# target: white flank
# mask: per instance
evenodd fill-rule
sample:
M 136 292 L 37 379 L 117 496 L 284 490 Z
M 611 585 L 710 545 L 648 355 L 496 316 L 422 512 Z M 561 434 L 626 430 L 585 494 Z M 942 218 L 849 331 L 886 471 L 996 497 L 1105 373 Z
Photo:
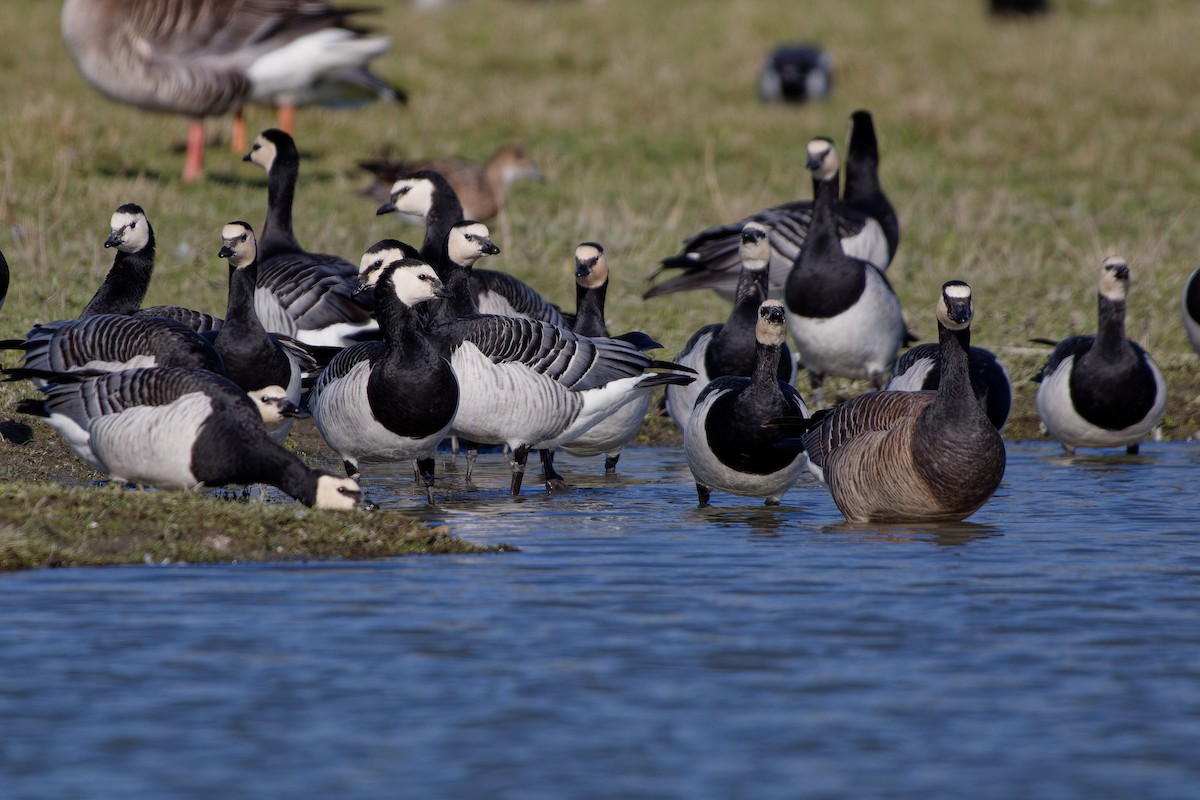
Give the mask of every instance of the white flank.
M 669 385 L 665 389 L 665 400 L 668 414 L 677 427 L 682 431 L 686 426 L 697 399 L 711 379 L 705 368 L 705 354 L 715 335 L 710 332 L 700 336 L 688 350 L 677 357 L 673 362 L 696 370 L 696 380 L 690 384 L 682 386 Z
M 1074 363 L 1074 355 L 1063 360 L 1054 372 L 1042 379 L 1036 397 L 1037 410 L 1048 432 L 1054 439 L 1071 448 L 1081 447 L 1094 448 L 1124 446 L 1138 442 L 1146 436 L 1162 418 L 1166 402 L 1166 387 L 1164 378 L 1154 362 L 1148 359 L 1156 383 L 1156 402 L 1147 415 L 1140 421 L 1123 429 L 1114 431 L 1095 426 L 1077 413 L 1070 395 L 1070 377 Z
M 246 72 L 253 86 L 251 99 L 256 102 L 267 101 L 289 93 L 304 93 L 318 77 L 365 64 L 368 60 L 385 52 L 389 45 L 389 39 L 382 37 L 363 37 L 345 29 L 327 28 L 299 38 L 280 48 L 269 51 L 250 65 Z
M 815 373 L 852 378 L 864 378 L 874 374 L 887 374 L 902 342 L 905 328 L 899 301 L 876 270 L 868 270 L 867 282 L 860 300 L 842 314 L 827 318 L 806 318 L 792 313 L 788 314 L 788 326 L 796 345 L 800 362 Z
M 211 399 L 204 392 L 192 392 L 165 406 L 137 406 L 115 414 L 108 414 L 91 422 L 91 446 L 113 479 L 173 489 L 194 489 L 199 482 L 191 471 L 192 445 L 212 410 Z

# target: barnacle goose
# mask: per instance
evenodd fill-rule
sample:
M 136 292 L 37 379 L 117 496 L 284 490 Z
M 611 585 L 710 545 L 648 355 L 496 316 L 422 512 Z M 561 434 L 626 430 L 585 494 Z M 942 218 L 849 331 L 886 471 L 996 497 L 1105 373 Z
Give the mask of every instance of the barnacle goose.
M 352 295 L 357 282 L 357 270 L 354 264 L 338 256 L 306 251 L 297 240 L 292 227 L 292 206 L 299 170 L 299 155 L 292 137 L 278 129 L 268 129 L 258 136 L 244 159 L 262 167 L 267 173 L 268 185 L 267 214 L 259 239 L 258 281 L 255 294 L 255 311 L 266 330 L 291 336 L 307 344 L 326 346 L 344 346 L 362 338 L 377 338 L 377 324 L 371 316 L 370 297 Z
M 1192 347 L 1196 352 L 1200 354 L 1200 266 L 1189 277 L 1184 286 L 1181 304 L 1185 330 Z
M 323 370 L 309 396 L 309 406 L 315 423 L 329 445 L 342 456 L 348 474 L 357 478 L 362 463 L 416 459 L 430 505 L 434 504 L 434 450 L 448 434 L 458 406 L 459 389 L 454 370 L 428 332 L 424 319 L 413 310 L 419 304 L 447 294 L 433 268 L 419 260 L 404 258 L 373 270 L 375 309 L 384 341 L 359 343 L 345 349 Z
M 642 297 L 647 299 L 679 291 L 710 289 L 730 299 L 734 298 L 740 270 L 738 250 L 740 234 L 745 224 L 751 221 L 761 223 L 770 231 L 771 255 L 768 284 L 770 297 L 782 299 L 788 274 L 808 234 L 813 210 L 812 201 L 799 200 L 760 211 L 738 222 L 709 228 L 690 237 L 678 254 L 662 259 L 662 265 L 651 280 L 668 270 L 681 269 L 681 273 L 650 288 Z M 867 115 L 852 118 L 848 150 L 854 155 L 847 161 L 847 183 L 855 195 L 835 204 L 835 226 L 844 250 L 849 254 L 873 264 L 882 271 L 886 270 L 895 254 L 899 233 L 894 213 L 881 190 L 876 193 L 878 153 L 874 129 L 867 112 L 855 112 Z M 876 213 L 884 214 L 884 219 L 876 219 Z
M 1036 398 L 1037 410 L 1048 432 L 1070 455 L 1079 447 L 1097 448 L 1124 446 L 1129 454 L 1137 453 L 1140 441 L 1161 421 L 1166 406 L 1166 387 L 1163 375 L 1145 350 L 1125 335 L 1126 302 L 1130 279 L 1129 267 L 1123 258 L 1111 256 L 1102 261 L 1099 280 L 1097 334 L 1076 335 L 1059 342 L 1034 380 L 1040 384 Z
M 790 330 L 800 358 L 809 374 L 817 407 L 823 405 L 823 380 L 826 375 L 868 379 L 876 390 L 883 387 L 907 332 L 898 298 L 881 271 L 870 263 L 846 254 L 835 230 L 833 205 L 837 189 L 838 155 L 831 140 L 818 137 L 809 143 L 809 165 L 817 185 L 812 221 L 806 239 L 786 282 L 785 295 Z
M 421 250 L 423 259 L 435 267 L 444 281 L 446 277 L 441 271 L 446 256 L 445 248 L 450 228 L 464 218 L 463 208 L 452 187 L 442 175 L 432 170 L 421 170 L 395 182 L 388 201 L 379 207 L 377 214 L 394 212 L 406 219 L 425 221 L 425 235 Z M 470 292 L 480 313 L 538 319 L 569 328 L 571 320 L 555 305 L 547 301 L 529 285 L 510 275 L 499 271 L 479 269 L 471 271 Z
M 1004 442 L 974 397 L 969 378 L 968 355 L 973 307 L 970 287 L 959 280 L 944 283 L 937 306 L 941 380 L 937 391 L 886 391 L 863 394 L 814 414 L 810 420 L 796 418 L 771 420 L 768 425 L 784 435 L 797 436 L 809 458 L 809 470 L 826 485 L 839 509 L 849 522 L 915 522 L 962 519 L 974 513 L 993 495 L 1003 477 L 1006 460 Z
M 726 375 L 749 377 L 753 374 L 757 358 L 756 329 L 759 324 L 759 305 L 768 298 L 767 271 L 771 254 L 768 231 L 761 223 L 750 221 L 743 227 L 739 249 L 742 265 L 735 302 L 726 322 L 703 326 L 692 335 L 674 362 L 696 370 L 697 380 L 688 386 L 668 386 L 665 391 L 666 408 L 670 417 L 681 430 L 686 427 L 697 397 L 711 380 Z M 782 355 L 779 361 L 779 379 L 790 384 L 795 380 L 795 369 L 790 350 L 786 343 L 781 343 Z
M 297 105 L 363 102 L 377 98 L 405 102 L 405 94 L 368 71 L 368 62 L 388 50 L 389 38 L 368 35 L 349 20 L 363 8 L 337 8 L 315 0 L 66 0 L 61 17 L 62 34 L 72 58 L 86 81 L 108 97 L 148 110 L 186 115 L 191 118 L 183 180 L 197 179 L 203 173 L 204 118 L 236 111 L 234 138 L 244 147 L 244 132 L 240 126 L 240 108 L 248 102 L 277 104 L 286 128 Z
M 800 395 L 790 384 L 779 379 L 787 332 L 785 307 L 777 300 L 763 300 L 756 311 L 757 319 L 755 332 L 756 354 L 751 376 L 727 375 L 715 378 L 704 387 L 684 426 L 684 452 L 695 480 L 700 506 L 708 505 L 712 489 L 743 496 L 764 497 L 767 505 L 778 505 L 783 494 L 797 481 L 808 463 L 803 452 L 787 452 L 774 447 L 779 437 L 763 426 L 766 421 L 786 416 L 808 418 L 809 411 Z
M 1007 371 L 995 354 L 981 347 L 971 346 L 968 355 L 969 375 L 973 391 L 979 403 L 998 431 L 1003 431 L 1011 410 L 1012 398 L 1012 384 Z M 940 379 L 940 346 L 931 342 L 910 347 L 898 359 L 886 389 L 903 391 L 937 390 Z
M 66 374 L 42 373 L 51 383 L 42 400 L 24 400 L 17 404 L 20 412 L 42 417 L 61 434 L 77 457 L 116 480 L 169 489 L 193 490 L 230 484 L 272 484 L 306 505 L 347 510 L 359 504 L 362 495 L 355 481 L 307 468 L 303 461 L 268 437 L 256 408 L 244 392 L 226 378 L 205 370 L 153 367 L 78 377 Z M 26 377 L 25 370 L 7 371 L 10 378 Z

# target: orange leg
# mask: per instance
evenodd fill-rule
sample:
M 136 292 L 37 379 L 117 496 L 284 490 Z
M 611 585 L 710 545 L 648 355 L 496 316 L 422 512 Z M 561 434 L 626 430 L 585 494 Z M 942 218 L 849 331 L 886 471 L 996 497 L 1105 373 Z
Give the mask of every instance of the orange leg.
M 202 119 L 195 119 L 190 124 L 187 141 L 187 151 L 182 176 L 183 182 L 189 182 L 201 177 L 203 173 L 203 161 L 205 142 L 204 124 Z
M 231 136 L 231 150 L 236 154 L 240 155 L 245 153 L 248 147 L 245 126 L 244 111 L 242 107 L 238 107 L 234 113 Z
M 294 135 L 295 106 L 290 104 L 285 104 L 278 107 L 277 111 L 278 125 L 281 130 L 290 135 Z

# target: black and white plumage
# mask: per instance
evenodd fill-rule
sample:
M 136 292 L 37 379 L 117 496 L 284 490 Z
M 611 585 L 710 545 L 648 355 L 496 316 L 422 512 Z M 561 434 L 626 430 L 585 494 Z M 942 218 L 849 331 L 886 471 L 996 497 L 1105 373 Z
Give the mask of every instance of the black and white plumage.
M 871 263 L 845 254 L 834 225 L 834 201 L 837 189 L 838 155 L 832 142 L 822 137 L 810 141 L 808 164 L 817 186 L 812 221 L 805 241 L 787 279 L 785 294 L 790 330 L 801 361 L 809 374 L 817 406 L 823 405 L 823 382 L 826 375 L 868 379 L 876 390 L 883 387 L 907 334 L 899 300 L 881 271 Z
M 436 268 L 444 281 L 441 264 L 446 260 L 445 248 L 451 227 L 464 219 L 463 208 L 451 185 L 440 173 L 430 170 L 421 170 L 394 182 L 388 201 L 378 208 L 377 214 L 395 213 L 408 220 L 425 223 L 425 235 L 421 249 L 422 258 Z M 471 271 L 470 290 L 479 313 L 538 319 L 569 328 L 571 320 L 555 305 L 546 300 L 528 284 L 504 272 L 479 269 Z
M 734 299 L 740 270 L 739 245 L 741 232 L 746 222 L 759 222 L 770 231 L 771 255 L 768 284 L 770 297 L 782 300 L 788 275 L 808 234 L 813 208 L 812 201 L 798 200 L 756 212 L 738 222 L 706 229 L 688 238 L 679 254 L 662 259 L 662 266 L 651 279 L 669 270 L 683 270 L 679 274 L 655 285 L 643 294 L 645 299 L 681 291 L 710 289 L 730 299 Z M 874 127 L 868 112 L 857 112 L 851 121 L 847 166 L 847 186 L 853 188 L 854 196 L 835 203 L 835 226 L 845 252 L 873 264 L 885 272 L 894 257 L 899 238 L 899 229 L 894 212 L 881 190 L 876 194 L 866 187 L 878 186 L 878 150 Z M 862 202 L 869 195 L 875 202 Z
M 352 509 L 362 498 L 356 482 L 311 469 L 267 436 L 257 409 L 243 391 L 226 378 L 204 370 L 157 367 L 127 370 L 85 377 L 42 375 L 53 380 L 42 400 L 20 401 L 17 411 L 42 417 L 61 434 L 78 457 L 115 480 L 169 489 L 192 490 L 229 484 L 265 483 L 275 486 L 305 504 L 322 508 Z
M 434 451 L 448 434 L 458 408 L 459 388 L 454 371 L 427 329 L 425 319 L 414 310 L 417 305 L 447 294 L 431 265 L 407 258 L 389 262 L 373 272 L 375 307 L 384 341 L 355 344 L 340 352 L 321 373 L 309 396 L 309 407 L 318 428 L 330 446 L 342 456 L 348 473 L 357 478 L 362 463 L 414 459 L 424 482 L 429 503 L 433 505 Z
M 1005 367 L 993 352 L 971 345 L 968 356 L 969 373 L 973 391 L 979 403 L 998 431 L 1002 432 L 1011 410 L 1012 394 L 1011 380 Z M 933 343 L 924 343 L 907 349 L 898 359 L 886 389 L 901 391 L 937 390 L 940 380 L 940 346 Z
M 353 295 L 358 281 L 356 265 L 339 256 L 309 252 L 301 246 L 294 233 L 292 223 L 292 207 L 299 170 L 299 155 L 292 137 L 278 129 L 269 129 L 258 136 L 244 159 L 261 167 L 267 172 L 268 184 L 267 215 L 258 241 L 259 260 L 255 302 L 256 313 L 266 330 L 291 336 L 306 344 L 325 346 L 345 346 L 361 338 L 377 338 L 377 325 L 371 314 L 370 297 Z
M 691 385 L 666 387 L 665 394 L 666 409 L 671 418 L 681 430 L 686 426 L 698 396 L 711 380 L 726 375 L 749 377 L 753 374 L 757 358 L 756 329 L 759 323 L 759 306 L 768 296 L 767 273 L 771 255 L 768 230 L 759 222 L 747 222 L 743 229 L 739 249 L 742 267 L 733 307 L 726 322 L 706 325 L 692 335 L 674 362 L 696 370 L 697 380 Z M 795 381 L 795 368 L 790 349 L 783 342 L 778 378 L 790 384 Z
M 1196 268 L 1185 282 L 1181 302 L 1181 309 L 1184 323 L 1185 331 L 1193 349 L 1200 355 L 1200 268 Z
M 834 65 L 831 56 L 814 43 L 782 45 L 773 50 L 765 59 L 759 75 L 759 92 L 762 99 L 768 102 L 802 102 L 826 99 L 832 89 Z
M 305 365 L 311 366 L 311 362 L 302 362 L 297 347 L 286 346 L 267 332 L 257 317 L 254 303 L 257 272 L 257 252 L 255 236 L 249 224 L 241 220 L 225 224 L 221 232 L 222 242 L 218 255 L 229 262 L 229 286 L 227 310 L 224 319 L 215 336 L 215 347 L 223 362 L 224 374 L 260 403 L 273 402 L 282 412 L 278 420 L 267 421 L 267 431 L 275 441 L 282 442 L 286 439 L 301 401 L 301 383 Z
M 1040 383 L 1036 400 L 1038 412 L 1049 434 L 1071 454 L 1078 447 L 1098 448 L 1125 446 L 1128 453 L 1136 453 L 1140 442 L 1161 420 L 1166 406 L 1166 386 L 1162 373 L 1145 350 L 1125 335 L 1126 302 L 1130 278 L 1129 266 L 1121 257 L 1105 258 L 1100 270 L 1097 333 L 1070 337 L 1058 343 L 1034 381 Z
M 763 426 L 766 421 L 782 417 L 809 417 L 809 411 L 799 393 L 778 377 L 787 333 L 785 308 L 778 300 L 764 300 L 758 308 L 755 336 L 757 349 L 753 371 L 749 377 L 728 375 L 716 378 L 704 387 L 684 427 L 684 451 L 695 480 L 700 506 L 707 506 L 713 489 L 743 496 L 764 497 L 767 505 L 776 505 L 805 469 L 808 458 L 803 452 L 787 452 L 774 447 L 779 437 Z
M 809 470 L 827 486 L 837 506 L 849 522 L 918 522 L 963 519 L 975 512 L 992 496 L 1003 478 L 1006 456 L 1003 440 L 976 400 L 969 381 L 968 355 L 973 307 L 970 286 L 957 280 L 944 283 L 937 306 L 941 380 L 937 391 L 902 392 L 884 391 L 859 395 L 813 415 L 809 421 L 799 418 L 771 420 L 769 426 L 785 435 L 800 436 L 789 443 L 802 445 L 809 458 Z

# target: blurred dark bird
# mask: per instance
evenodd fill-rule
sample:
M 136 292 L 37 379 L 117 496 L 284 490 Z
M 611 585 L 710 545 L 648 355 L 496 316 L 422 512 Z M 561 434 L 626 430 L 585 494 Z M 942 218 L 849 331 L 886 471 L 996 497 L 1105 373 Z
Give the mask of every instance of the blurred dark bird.
M 2 252 L 0 252 L 0 308 L 2 308 L 8 292 L 10 276 L 7 262 Z
M 763 100 L 769 102 L 801 102 L 825 99 L 831 91 L 833 82 L 833 59 L 818 46 L 813 44 L 789 44 L 780 46 L 766 57 L 761 70 L 759 80 L 759 91 Z
M 1049 12 L 1049 0 L 989 0 L 989 9 L 992 14 L 1002 16 L 1027 16 Z
M 378 99 L 405 102 L 406 94 L 368 71 L 367 62 L 388 50 L 389 37 L 368 35 L 347 21 L 364 10 L 360 8 L 340 9 L 318 0 L 66 0 L 61 17 L 62 33 L 75 64 L 89 84 L 109 97 L 144 109 L 185 115 L 192 118 L 182 179 L 192 180 L 203 174 L 204 118 L 234 112 L 239 117 L 245 103 L 269 103 L 280 107 L 281 127 L 290 130 L 296 105 L 347 105 Z M 244 128 L 235 119 L 234 150 L 245 149 Z
M 1190 276 L 1185 284 L 1182 299 L 1182 312 L 1187 336 L 1194 350 L 1200 354 L 1200 266 Z

